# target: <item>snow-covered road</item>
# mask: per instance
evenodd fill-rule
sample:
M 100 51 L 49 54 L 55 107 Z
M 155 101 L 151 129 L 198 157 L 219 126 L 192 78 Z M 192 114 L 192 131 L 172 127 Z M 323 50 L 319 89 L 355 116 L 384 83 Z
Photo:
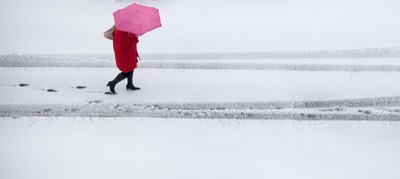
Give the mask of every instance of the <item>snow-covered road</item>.
M 141 91 L 126 91 L 124 81 L 117 86 L 118 95 L 104 95 L 108 88 L 104 85 L 117 74 L 118 70 L 111 68 L 73 68 L 57 67 L 14 68 L 2 67 L 0 71 L 0 93 L 1 116 L 94 116 L 116 116 L 160 117 L 201 118 L 273 119 L 343 119 L 366 120 L 400 120 L 400 85 L 397 85 L 400 80 L 400 73 L 394 72 L 357 72 L 335 71 L 291 71 L 251 70 L 169 69 L 140 68 L 135 71 L 135 85 L 142 87 Z M 20 84 L 28 84 L 28 86 L 20 86 Z
M 124 81 L 117 86 L 118 95 L 105 95 L 107 82 L 120 72 L 115 68 L 112 59 L 77 57 L 56 58 L 47 56 L 15 58 L 15 54 L 0 58 L 0 179 L 50 178 L 161 178 L 165 179 L 198 178 L 303 178 L 311 179 L 330 178 L 399 179 L 400 146 L 398 141 L 400 128 L 400 60 L 395 58 L 365 59 L 253 59 L 248 63 L 240 59 L 198 60 L 157 60 L 141 61 L 141 67 L 135 71 L 135 85 L 141 87 L 141 91 L 126 91 Z
M 249 53 L 198 53 L 146 54 L 141 55 L 143 60 L 139 62 L 139 68 L 185 69 L 221 69 L 230 70 L 234 69 L 241 70 L 274 70 L 297 71 L 367 71 L 390 72 L 400 72 L 400 49 L 388 51 L 380 49 L 376 49 L 380 52 L 363 51 L 356 53 L 350 50 L 349 54 L 343 53 L 323 52 L 303 52 Z M 112 54 L 63 54 L 41 55 L 28 55 L 8 54 L 6 55 L 0 55 L 0 67 L 65 67 L 88 68 L 115 68 L 115 62 Z

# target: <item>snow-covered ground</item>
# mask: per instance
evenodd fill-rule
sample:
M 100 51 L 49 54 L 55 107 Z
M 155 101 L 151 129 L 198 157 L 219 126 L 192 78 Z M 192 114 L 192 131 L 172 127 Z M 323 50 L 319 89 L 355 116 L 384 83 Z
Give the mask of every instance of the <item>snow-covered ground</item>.
M 176 119 L 118 118 L 24 117 L 18 119 L 4 118 L 0 119 L 0 179 L 25 179 L 29 178 L 52 179 L 85 179 L 89 178 L 102 179 L 116 178 L 121 179 L 137 178 L 152 179 L 222 178 L 237 179 L 249 178 L 316 179 L 324 178 L 328 179 L 349 178 L 376 179 L 396 179 L 400 177 L 399 163 L 400 159 L 400 122 L 364 121 L 284 121 L 250 120 L 244 121 L 221 119 Z
M 145 55 L 139 64 L 140 68 L 135 71 L 135 85 L 141 87 L 141 91 L 126 91 L 124 80 L 116 88 L 118 95 L 109 96 L 104 94 L 109 89 L 104 85 L 118 73 L 111 55 L 89 55 L 1 55 L 0 97 L 1 116 L 15 117 L 24 116 L 107 116 L 116 117 L 125 116 L 148 117 L 203 118 L 256 119 L 310 119 L 369 120 L 400 120 L 400 85 L 397 85 L 400 80 L 400 58 L 332 58 L 280 59 L 259 57 L 251 59 L 229 59 L 233 54 L 225 54 L 226 58 L 218 59 L 221 55 L 211 54 L 200 56 L 195 54 L 178 56 L 170 54 L 158 55 Z M 183 57 L 192 57 L 187 60 Z
M 399 179 L 400 143 L 400 86 L 399 59 L 395 56 L 388 58 L 251 58 L 223 58 L 219 55 L 210 55 L 206 58 L 193 55 L 185 55 L 175 59 L 176 55 L 144 55 L 139 67 L 135 72 L 135 84 L 143 89 L 136 91 L 126 91 L 124 81 L 117 86 L 118 95 L 104 95 L 108 88 L 104 85 L 118 73 L 111 55 L 2 55 L 0 57 L 0 179 L 53 178 L 161 178 L 165 179 L 192 178 L 335 178 Z
M 212 178 L 327 178 L 398 179 L 400 163 L 400 90 L 399 5 L 399 0 L 333 0 L 329 1 L 311 0 L 260 1 L 224 0 L 55 0 L 2 0 L 0 4 L 0 131 L 0 179 L 55 178 L 75 179 L 84 178 L 142 178 L 147 179 Z M 139 50 L 143 59 L 135 73 L 135 85 L 141 87 L 141 91 L 125 91 L 123 81 L 117 87 L 118 95 L 105 95 L 107 82 L 120 72 L 115 68 L 111 42 L 101 34 L 113 24 L 112 12 L 132 2 L 137 2 L 159 8 L 163 27 L 140 37 Z
M 259 70 L 279 70 L 302 71 L 367 71 L 396 72 L 400 71 L 400 48 L 378 48 L 374 49 L 370 49 L 327 51 L 308 51 L 278 52 L 242 52 L 208 53 L 145 53 L 141 55 L 143 60 L 140 64 L 140 68 L 157 68 L 180 69 L 236 69 Z M 115 63 L 113 54 L 57 54 L 35 55 L 6 54 L 0 56 L 0 61 L 1 67 L 75 67 L 80 68 L 84 67 L 107 68 L 115 68 Z

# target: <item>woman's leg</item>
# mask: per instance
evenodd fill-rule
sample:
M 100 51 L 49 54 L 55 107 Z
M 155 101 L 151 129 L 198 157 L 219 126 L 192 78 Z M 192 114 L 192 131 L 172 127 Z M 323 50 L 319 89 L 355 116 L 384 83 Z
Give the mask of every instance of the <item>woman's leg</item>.
M 127 77 L 127 84 L 126 86 L 127 90 L 139 90 L 140 88 L 134 86 L 133 83 L 133 75 L 134 71 L 130 71 L 132 72 L 126 73 Z
M 126 74 L 122 72 L 120 73 L 116 76 L 114 80 L 108 82 L 107 86 L 110 87 L 110 91 L 114 94 L 116 94 L 115 87 L 118 83 L 126 78 L 127 78 L 127 74 Z

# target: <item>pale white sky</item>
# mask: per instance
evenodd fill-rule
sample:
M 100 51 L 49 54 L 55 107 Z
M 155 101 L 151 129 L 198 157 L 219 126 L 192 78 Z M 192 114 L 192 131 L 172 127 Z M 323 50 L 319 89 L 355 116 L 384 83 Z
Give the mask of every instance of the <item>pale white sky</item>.
M 400 46 L 400 10 L 400 1 L 396 0 L 245 0 L 157 0 L 146 4 L 159 8 L 163 27 L 146 34 L 140 38 L 139 50 L 143 52 L 210 52 L 233 51 L 266 51 L 309 50 L 362 48 Z M 102 37 L 102 33 L 113 24 L 112 12 L 126 5 L 122 3 L 115 3 L 111 0 L 0 0 L 0 53 L 112 53 L 112 43 Z

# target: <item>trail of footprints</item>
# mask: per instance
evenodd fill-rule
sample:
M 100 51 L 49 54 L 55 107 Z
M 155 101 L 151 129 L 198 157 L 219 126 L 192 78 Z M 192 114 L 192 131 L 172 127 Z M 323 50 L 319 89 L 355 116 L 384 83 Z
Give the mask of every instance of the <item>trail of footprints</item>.
M 378 111 L 382 111 L 382 110 L 390 113 L 394 113 L 396 114 L 400 113 L 400 109 L 396 109 L 386 108 L 387 109 L 381 108 L 377 108 L 376 111 L 372 110 L 358 109 L 356 112 L 366 115 L 370 115 Z M 328 112 L 326 113 L 333 112 L 341 112 L 347 110 L 346 108 L 336 107 L 332 108 L 330 108 L 318 109 L 319 112 Z M 114 109 L 116 109 L 120 111 L 131 112 L 132 112 L 132 109 L 128 109 L 124 106 L 116 105 L 118 106 L 114 106 Z M 38 114 L 52 113 L 54 110 L 50 108 L 46 108 L 40 111 L 37 111 Z M 65 111 L 63 112 L 71 112 L 76 113 L 74 112 L 78 112 L 82 109 L 75 108 L 71 109 L 67 108 L 63 110 Z M 301 116 L 309 118 L 313 118 L 318 117 L 314 114 L 303 114 L 302 112 Z M 88 104 L 100 104 L 104 102 L 101 100 L 94 100 L 92 101 L 88 101 Z M 55 93 L 59 92 L 55 89 L 50 88 L 48 89 L 42 89 L 42 91 L 45 91 L 51 93 Z M 30 84 L 26 83 L 22 83 L 13 86 L 26 87 L 30 86 Z M 70 88 L 75 88 L 79 90 L 88 88 L 86 86 L 78 85 L 79 86 L 72 87 Z M 156 105 L 153 106 L 149 108 L 154 108 L 155 109 L 161 110 L 165 110 L 169 111 L 169 109 L 168 108 L 164 109 L 160 108 Z M 104 94 L 111 94 L 113 93 L 107 92 Z M 277 106 L 276 110 L 280 110 Z
M 38 114 L 46 114 L 51 113 L 57 111 L 50 108 L 43 108 L 45 109 L 35 112 Z M 65 108 L 64 111 L 66 113 L 71 112 L 75 113 L 80 111 L 82 109 L 76 108 Z M 58 91 L 58 90 L 50 88 L 48 89 L 42 89 L 40 90 L 45 91 L 51 93 L 57 93 Z M 89 104 L 100 104 L 104 102 L 101 100 L 94 100 L 92 101 L 88 101 Z M 30 86 L 30 84 L 26 83 L 21 83 L 17 85 L 13 85 L 13 86 L 26 87 Z M 70 88 L 75 88 L 79 90 L 84 89 L 88 88 L 87 87 L 82 85 L 77 85 L 79 86 L 72 87 Z
M 54 93 L 59 92 L 55 89 L 50 88 L 48 89 L 42 89 L 42 91 L 45 91 L 50 93 Z M 30 85 L 30 84 L 25 83 L 21 83 L 17 85 L 20 87 L 26 87 Z M 84 89 L 87 87 L 85 86 L 79 85 L 75 87 L 71 87 L 73 88 L 80 89 Z M 17 86 L 16 84 L 15 86 Z

